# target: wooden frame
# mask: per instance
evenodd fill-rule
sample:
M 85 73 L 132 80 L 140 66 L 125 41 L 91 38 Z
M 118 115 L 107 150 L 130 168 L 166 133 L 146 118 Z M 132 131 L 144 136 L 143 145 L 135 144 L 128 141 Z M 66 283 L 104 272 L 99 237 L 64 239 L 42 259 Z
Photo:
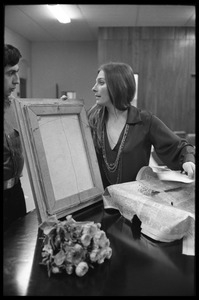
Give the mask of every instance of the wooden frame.
M 16 115 L 21 136 L 30 183 L 38 216 L 40 222 L 46 220 L 48 216 L 56 214 L 58 219 L 80 209 L 102 200 L 103 187 L 96 155 L 83 101 L 77 100 L 71 100 L 63 101 L 59 99 L 14 99 Z

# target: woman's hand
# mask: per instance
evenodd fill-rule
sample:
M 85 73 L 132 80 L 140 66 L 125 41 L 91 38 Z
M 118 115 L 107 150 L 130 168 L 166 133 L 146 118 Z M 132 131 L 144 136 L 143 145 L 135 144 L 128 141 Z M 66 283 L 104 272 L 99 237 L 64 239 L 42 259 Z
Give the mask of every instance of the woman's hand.
M 182 164 L 183 171 L 187 174 L 189 178 L 194 179 L 195 179 L 195 163 L 191 162 L 186 162 Z

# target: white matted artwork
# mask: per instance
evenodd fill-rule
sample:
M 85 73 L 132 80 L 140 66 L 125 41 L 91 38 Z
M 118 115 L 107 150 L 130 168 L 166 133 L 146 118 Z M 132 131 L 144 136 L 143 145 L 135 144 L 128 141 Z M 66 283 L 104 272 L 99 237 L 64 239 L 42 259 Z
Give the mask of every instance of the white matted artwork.
M 73 100 L 63 101 L 59 99 L 15 99 L 15 109 L 20 131 L 26 162 L 29 177 L 35 204 L 38 213 L 39 221 L 42 222 L 50 215 L 55 215 L 59 218 L 99 201 L 102 200 L 103 187 L 98 164 L 91 134 L 87 119 L 86 112 L 82 101 L 78 100 Z
M 93 183 L 88 163 L 88 161 L 84 145 L 81 130 L 79 124 L 78 115 L 60 115 L 55 118 L 49 116 L 45 116 L 39 121 L 38 121 L 47 161 L 49 167 L 50 177 L 53 178 L 53 188 L 55 196 L 55 199 L 60 199 L 66 196 L 70 196 L 77 192 L 81 192 L 89 189 L 93 187 Z

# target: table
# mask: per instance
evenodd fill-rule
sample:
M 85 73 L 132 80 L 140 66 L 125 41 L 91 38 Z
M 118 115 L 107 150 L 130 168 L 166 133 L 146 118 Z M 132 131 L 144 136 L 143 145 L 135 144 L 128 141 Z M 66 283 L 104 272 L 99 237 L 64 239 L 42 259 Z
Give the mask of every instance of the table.
M 102 224 L 101 229 L 105 231 L 110 243 L 113 252 L 110 260 L 107 260 L 102 264 L 89 269 L 88 273 L 82 277 L 78 277 L 74 274 L 68 276 L 66 273 L 60 274 L 52 274 L 49 279 L 45 266 L 42 266 L 38 263 L 41 261 L 42 233 L 38 226 L 36 209 L 29 213 L 23 218 L 16 221 L 4 235 L 4 250 L 3 295 L 58 296 L 170 296 L 195 296 L 195 257 L 182 255 L 182 240 L 166 243 L 154 241 L 141 233 L 139 220 L 134 219 L 130 222 L 120 215 L 119 211 L 113 210 L 104 210 L 102 201 L 97 204 L 72 215 L 76 221 L 91 220 Z

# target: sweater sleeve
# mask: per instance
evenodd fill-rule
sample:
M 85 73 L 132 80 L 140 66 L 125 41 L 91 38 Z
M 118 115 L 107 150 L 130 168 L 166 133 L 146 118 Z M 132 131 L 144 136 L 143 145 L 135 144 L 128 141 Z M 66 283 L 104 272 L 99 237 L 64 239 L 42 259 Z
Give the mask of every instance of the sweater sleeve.
M 195 163 L 195 150 L 194 146 L 187 142 L 186 139 L 183 139 L 178 136 L 170 129 L 158 118 L 152 114 L 151 120 L 151 124 L 149 132 L 151 142 L 154 147 L 156 153 L 163 163 L 169 167 L 169 168 L 174 170 L 178 170 L 182 169 L 182 163 L 190 161 Z

